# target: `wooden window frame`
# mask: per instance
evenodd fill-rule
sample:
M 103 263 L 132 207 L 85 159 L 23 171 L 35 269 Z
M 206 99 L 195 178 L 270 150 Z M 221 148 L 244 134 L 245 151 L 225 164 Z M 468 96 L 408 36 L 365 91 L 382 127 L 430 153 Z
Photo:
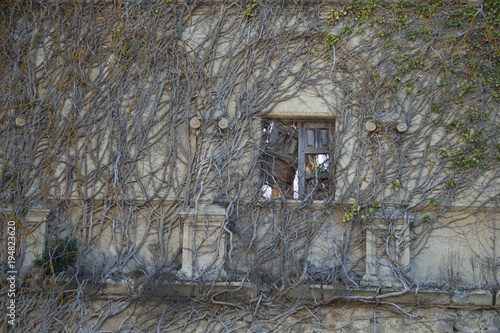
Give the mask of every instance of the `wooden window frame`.
M 332 150 L 334 142 L 333 139 L 333 134 L 334 126 L 332 122 L 320 122 L 306 121 L 299 123 L 299 136 L 298 167 L 297 165 L 298 173 L 298 196 L 299 200 L 303 200 L 307 199 L 306 194 L 306 155 L 312 154 L 310 155 L 328 154 L 329 158 L 329 174 L 330 180 L 329 182 L 330 192 L 333 188 L 331 179 L 332 171 Z M 314 143 L 310 146 L 309 141 L 310 137 L 308 132 L 314 132 Z M 326 132 L 327 136 L 326 138 L 327 142 L 322 143 L 322 135 Z M 308 197 L 311 194 L 307 194 Z

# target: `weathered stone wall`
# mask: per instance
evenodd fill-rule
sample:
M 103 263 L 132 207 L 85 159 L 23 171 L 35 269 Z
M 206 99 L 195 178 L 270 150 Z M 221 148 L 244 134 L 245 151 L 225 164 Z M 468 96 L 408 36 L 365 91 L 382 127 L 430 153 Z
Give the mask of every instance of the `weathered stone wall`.
M 2 7 L 0 114 L 0 201 L 3 221 L 15 220 L 20 231 L 17 264 L 25 279 L 19 290 L 26 330 L 57 330 L 67 326 L 50 323 L 50 318 L 68 322 L 67 327 L 89 331 L 163 328 L 190 331 L 236 329 L 243 331 L 289 330 L 294 331 L 409 331 L 497 330 L 500 237 L 497 219 L 500 185 L 498 41 L 498 1 L 463 3 L 433 0 L 417 2 L 335 1 L 316 2 L 260 1 L 88 2 L 58 1 Z M 265 130 L 270 122 L 331 124 L 328 180 L 333 188 L 320 200 L 264 196 L 263 191 L 273 177 Z M 55 239 L 78 239 L 78 263 L 57 274 L 45 273 L 50 261 L 41 270 L 28 267 Z M 174 295 L 189 305 L 151 303 L 154 299 Z M 66 293 L 53 285 L 64 284 Z M 226 283 L 241 283 L 223 289 Z
M 417 317 L 411 317 L 399 315 L 390 310 L 388 305 L 362 305 L 358 303 L 340 303 L 340 304 L 317 307 L 311 305 L 285 318 L 279 316 L 279 312 L 284 313 L 290 309 L 284 308 L 267 314 L 260 314 L 256 316 L 251 311 L 241 310 L 236 316 L 236 321 L 231 324 L 240 332 L 271 332 L 275 331 L 300 332 L 329 332 L 333 331 L 344 332 L 417 332 L 492 332 L 500 331 L 500 322 L 498 318 L 498 309 L 475 309 L 459 306 L 423 305 L 412 312 Z M 216 307 L 210 310 L 202 308 L 192 308 L 188 309 L 177 303 L 172 304 L 167 302 L 166 304 L 147 303 L 128 307 L 118 314 L 110 317 L 108 322 L 100 327 L 105 330 L 116 331 L 117 326 L 124 330 L 140 327 L 161 328 L 166 330 L 200 332 L 211 330 L 217 331 L 224 330 L 225 319 L 231 317 L 225 310 L 224 306 Z M 100 309 L 106 312 L 112 312 L 113 302 L 107 301 L 97 301 L 91 306 L 95 310 Z M 184 317 L 186 313 L 194 313 L 195 310 L 204 315 L 205 319 L 188 321 Z M 154 319 L 147 320 L 144 312 L 144 308 L 156 308 L 148 314 L 150 318 L 158 314 Z M 88 330 L 92 327 L 93 322 L 88 322 Z

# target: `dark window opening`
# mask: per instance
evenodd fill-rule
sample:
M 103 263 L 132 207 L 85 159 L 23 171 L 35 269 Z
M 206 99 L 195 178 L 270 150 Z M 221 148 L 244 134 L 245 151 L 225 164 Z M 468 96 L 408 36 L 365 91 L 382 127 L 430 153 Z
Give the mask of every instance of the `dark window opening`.
M 332 193 L 332 164 L 330 159 L 333 142 L 333 125 L 329 123 L 297 122 L 286 122 L 270 121 L 265 124 L 263 131 L 264 147 L 264 183 L 262 190 L 264 198 L 306 199 L 323 200 Z

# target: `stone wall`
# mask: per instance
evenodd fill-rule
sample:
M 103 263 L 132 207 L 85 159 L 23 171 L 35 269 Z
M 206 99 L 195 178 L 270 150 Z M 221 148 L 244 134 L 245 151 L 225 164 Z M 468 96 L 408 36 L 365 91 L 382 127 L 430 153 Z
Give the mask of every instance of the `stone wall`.
M 431 0 L 417 3 L 362 1 L 289 2 L 285 1 L 192 1 L 103 2 L 99 3 L 64 1 L 11 6 L 2 11 L 2 78 L 0 106 L 0 204 L 3 222 L 14 220 L 19 228 L 16 264 L 25 280 L 19 289 L 27 330 L 59 330 L 69 327 L 86 331 L 164 328 L 189 331 L 222 330 L 228 326 L 245 331 L 409 331 L 497 330 L 500 237 L 497 219 L 500 185 L 498 174 L 500 157 L 498 68 L 498 3 L 493 1 L 463 3 Z M 58 274 L 31 267 L 36 256 L 48 251 L 54 239 L 78 239 L 77 263 Z M 277 124 L 290 127 L 296 147 L 287 151 L 288 161 L 271 152 L 271 133 Z M 292 171 L 293 185 L 273 171 L 280 162 Z M 35 316 L 69 321 L 67 326 L 37 320 Z M 324 129 L 325 139 L 307 129 Z M 6 249 L 0 249 L 1 260 L 6 262 Z

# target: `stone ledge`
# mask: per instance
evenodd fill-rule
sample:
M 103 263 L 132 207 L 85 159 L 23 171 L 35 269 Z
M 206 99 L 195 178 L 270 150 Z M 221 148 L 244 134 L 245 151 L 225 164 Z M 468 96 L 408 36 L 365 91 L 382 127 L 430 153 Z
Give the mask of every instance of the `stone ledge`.
M 326 285 L 305 285 L 290 288 L 282 295 L 288 299 L 300 299 L 317 303 L 338 300 L 386 302 L 409 305 L 437 305 L 449 307 L 485 307 L 489 308 L 493 307 L 493 297 L 490 291 L 485 290 L 465 291 L 444 291 L 432 289 L 428 290 L 417 290 L 413 289 L 407 292 L 399 290 L 387 290 L 379 291 L 375 288 L 344 290 L 340 290 L 334 286 Z M 252 298 L 259 297 L 258 291 L 253 288 L 249 283 L 233 282 L 215 282 L 202 285 L 190 282 L 172 282 L 159 285 L 158 296 L 195 297 L 205 293 L 229 293 Z M 143 290 L 144 285 L 131 282 L 108 280 L 103 285 L 101 295 L 108 296 L 128 295 L 132 296 L 139 293 Z M 496 304 L 500 303 L 500 290 L 496 295 Z
M 331 285 L 300 285 L 292 287 L 281 295 L 287 300 L 298 300 L 311 301 L 317 304 L 326 304 L 339 300 L 383 303 L 387 302 L 405 305 L 426 306 L 442 306 L 452 308 L 500 308 L 500 290 L 495 294 L 495 303 L 493 303 L 494 297 L 490 291 L 486 290 L 458 291 L 445 291 L 434 289 L 417 290 L 413 289 L 406 292 L 399 290 L 380 290 L 373 288 L 343 290 Z M 176 281 L 160 283 L 157 287 L 156 297 L 196 297 L 204 294 L 221 295 L 230 292 L 233 296 L 246 297 L 254 299 L 260 297 L 260 293 L 247 282 L 214 282 L 203 284 L 189 282 Z M 131 279 L 108 279 L 100 285 L 98 297 L 127 296 L 136 296 L 143 292 L 146 285 Z M 33 283 L 31 291 L 36 292 L 43 288 L 64 291 L 71 291 L 63 281 L 50 280 L 41 284 Z M 87 283 L 82 290 L 85 295 L 96 290 L 91 284 Z
M 406 292 L 399 290 L 380 290 L 373 288 L 342 290 L 330 285 L 300 285 L 292 287 L 283 293 L 284 299 L 311 301 L 317 304 L 327 304 L 338 300 L 370 302 L 378 302 L 383 303 L 387 302 L 405 305 L 426 306 L 443 306 L 453 308 L 498 308 L 500 303 L 500 291 L 496 292 L 494 304 L 492 292 L 485 290 L 461 291 L 444 291 L 433 289 L 417 291 L 413 289 Z M 196 297 L 206 293 L 211 295 L 230 293 L 234 296 L 254 298 L 260 297 L 260 293 L 247 282 L 216 282 L 201 284 L 190 282 L 175 281 L 162 283 L 156 286 L 155 296 L 162 297 Z M 143 292 L 146 285 L 133 280 L 115 279 L 108 279 L 100 285 L 101 289 L 97 297 L 128 296 L 136 296 Z M 36 292 L 43 288 L 64 291 L 71 291 L 63 281 L 51 280 L 41 284 L 35 283 L 32 287 L 31 291 Z M 87 294 L 96 289 L 87 283 L 82 291 Z

